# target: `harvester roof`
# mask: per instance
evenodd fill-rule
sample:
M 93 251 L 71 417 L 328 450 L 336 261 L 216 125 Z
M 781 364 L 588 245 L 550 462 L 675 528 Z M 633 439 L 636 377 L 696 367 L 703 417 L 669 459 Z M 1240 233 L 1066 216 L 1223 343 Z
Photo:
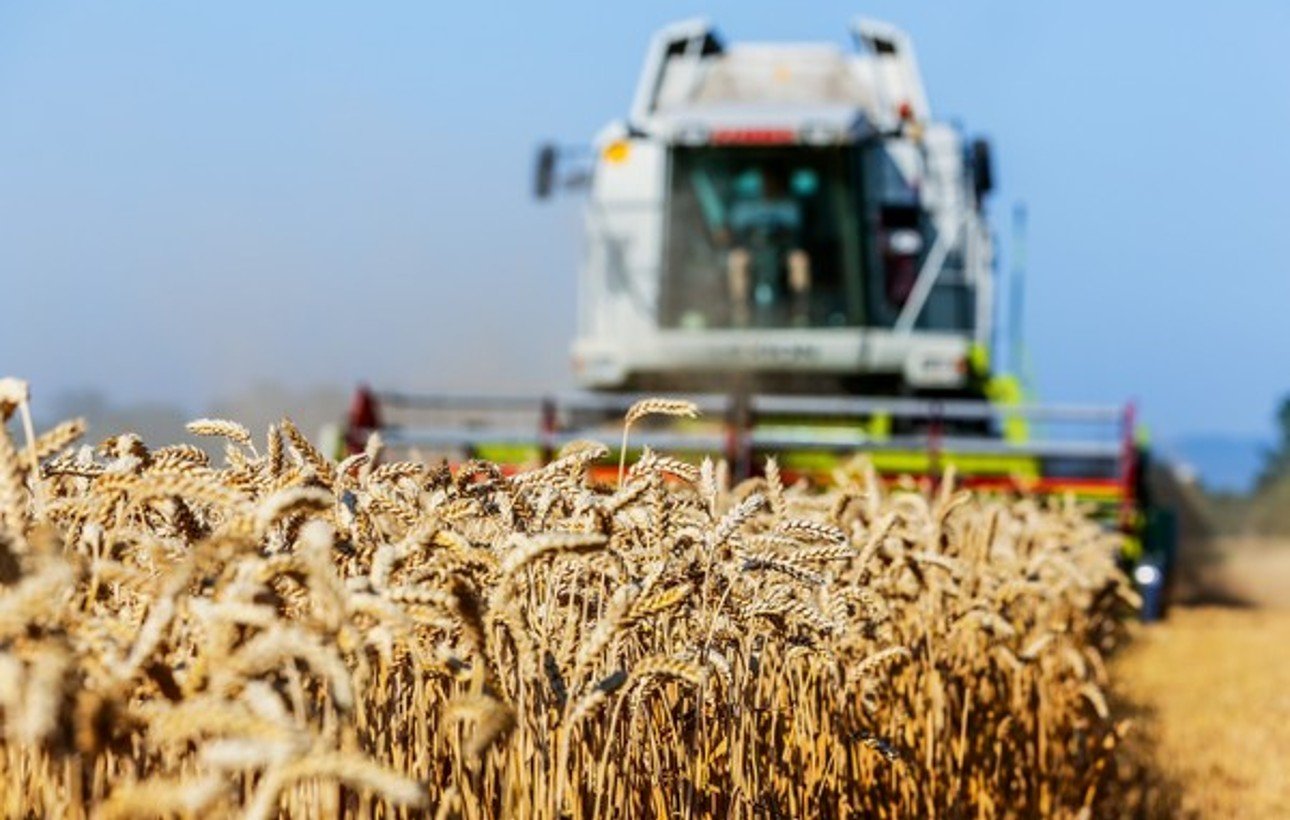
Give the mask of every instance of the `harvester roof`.
M 858 22 L 853 30 L 859 48 L 850 52 L 830 43 L 743 43 L 726 46 L 705 21 L 695 20 L 671 25 L 655 35 L 630 117 L 634 126 L 657 137 L 682 141 L 722 141 L 713 137 L 724 132 L 737 142 L 740 133 L 751 134 L 760 142 L 773 141 L 774 132 L 793 133 L 796 141 L 838 142 L 854 140 L 874 130 L 893 126 L 900 119 L 912 116 L 923 120 L 930 116 L 907 37 L 882 23 Z
M 869 108 L 875 104 L 872 92 L 859 82 L 846 56 L 835 46 L 816 44 L 740 44 L 710 58 L 710 66 L 693 86 L 674 89 L 664 87 L 656 109 L 661 113 L 678 104 L 704 106 L 757 105 L 803 106 L 840 105 L 855 108 Z

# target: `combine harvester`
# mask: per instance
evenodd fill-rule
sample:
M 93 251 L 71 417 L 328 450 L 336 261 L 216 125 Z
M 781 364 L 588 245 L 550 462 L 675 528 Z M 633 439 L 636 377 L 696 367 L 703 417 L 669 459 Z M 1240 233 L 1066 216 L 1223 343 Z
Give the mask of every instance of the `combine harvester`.
M 909 38 L 891 25 L 864 20 L 853 25 L 854 52 L 826 44 L 726 44 L 706 21 L 688 21 L 664 28 L 652 40 L 628 116 L 603 128 L 589 153 L 542 147 L 537 158 L 536 195 L 545 199 L 559 187 L 587 186 L 586 241 L 573 360 L 580 392 L 546 397 L 435 396 L 360 389 L 351 408 L 348 443 L 359 448 L 373 429 L 391 446 L 520 466 L 543 463 L 576 438 L 615 439 L 627 407 L 646 394 L 690 398 L 704 411 L 702 420 L 649 425 L 633 431 L 632 444 L 682 456 L 724 456 L 734 477 L 751 475 L 773 454 L 787 479 L 825 480 L 856 453 L 867 453 L 880 474 L 934 480 L 951 464 L 966 487 L 1073 496 L 1097 505 L 1105 520 L 1134 537 L 1143 514 L 1133 407 L 1038 406 L 1024 403 L 1016 381 L 993 373 L 991 364 L 996 328 L 996 270 L 983 201 L 993 186 L 989 148 L 932 116 Z

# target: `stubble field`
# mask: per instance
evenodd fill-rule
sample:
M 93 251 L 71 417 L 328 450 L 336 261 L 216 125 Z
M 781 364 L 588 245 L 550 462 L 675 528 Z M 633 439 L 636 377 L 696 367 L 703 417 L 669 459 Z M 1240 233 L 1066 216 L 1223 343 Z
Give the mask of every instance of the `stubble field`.
M 1225 606 L 1174 607 L 1165 622 L 1135 629 L 1132 640 L 1111 667 L 1117 696 L 1133 713 L 1132 747 L 1140 766 L 1148 768 L 1159 785 L 1153 797 L 1155 815 L 1207 817 L 1290 818 L 1290 545 L 1279 541 L 1244 539 L 1219 542 L 1213 551 L 1222 559 L 1207 571 L 1213 599 L 1226 602 Z

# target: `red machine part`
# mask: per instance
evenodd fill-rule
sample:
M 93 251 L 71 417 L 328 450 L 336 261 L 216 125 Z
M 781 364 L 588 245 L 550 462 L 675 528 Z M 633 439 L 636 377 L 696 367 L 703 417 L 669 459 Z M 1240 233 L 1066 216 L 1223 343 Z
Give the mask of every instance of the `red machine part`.
M 348 412 L 345 433 L 345 442 L 347 450 L 352 454 L 362 452 L 370 433 L 380 428 L 381 422 L 378 399 L 368 385 L 363 384 L 358 387 L 352 397 Z

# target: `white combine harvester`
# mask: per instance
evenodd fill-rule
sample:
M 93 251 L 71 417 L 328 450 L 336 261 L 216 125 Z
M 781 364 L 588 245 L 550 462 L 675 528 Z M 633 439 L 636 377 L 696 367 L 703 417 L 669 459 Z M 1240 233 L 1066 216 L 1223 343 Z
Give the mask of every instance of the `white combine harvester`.
M 380 429 L 387 444 L 458 458 L 477 456 L 516 466 L 542 462 L 577 437 L 613 440 L 625 409 L 643 394 L 685 395 L 705 410 L 705 420 L 639 429 L 632 442 L 690 458 L 725 457 L 736 477 L 753 473 L 773 454 L 787 477 L 826 481 L 839 464 L 864 451 L 882 474 L 935 480 L 949 464 L 968 485 L 1007 492 L 1070 493 L 1101 504 L 1109 519 L 1130 530 L 1138 519 L 1139 474 L 1131 408 L 1029 406 L 990 371 L 996 300 L 992 242 L 983 207 L 992 185 L 988 146 L 933 118 L 909 39 L 890 25 L 862 20 L 853 27 L 854 50 L 819 44 L 727 46 L 706 21 L 672 24 L 654 35 L 628 115 L 600 131 L 588 163 L 569 163 L 570 152 L 547 146 L 538 153 L 536 190 L 540 199 L 576 182 L 587 188 L 586 254 L 580 281 L 574 369 L 580 392 L 549 396 L 430 396 L 361 389 L 351 409 L 349 443 L 360 448 L 371 430 Z
M 667 27 L 653 37 L 628 117 L 611 123 L 595 139 L 586 222 L 587 255 L 581 281 L 574 373 L 583 386 L 597 390 L 744 390 L 799 394 L 981 397 L 993 325 L 992 246 L 981 203 L 991 186 L 988 147 L 982 140 L 967 145 L 957 129 L 933 119 L 908 37 L 890 26 L 866 20 L 855 24 L 853 53 L 825 44 L 757 44 L 726 46 L 707 22 L 691 21 Z M 556 181 L 559 153 L 549 147 L 539 161 L 538 195 L 549 194 Z

